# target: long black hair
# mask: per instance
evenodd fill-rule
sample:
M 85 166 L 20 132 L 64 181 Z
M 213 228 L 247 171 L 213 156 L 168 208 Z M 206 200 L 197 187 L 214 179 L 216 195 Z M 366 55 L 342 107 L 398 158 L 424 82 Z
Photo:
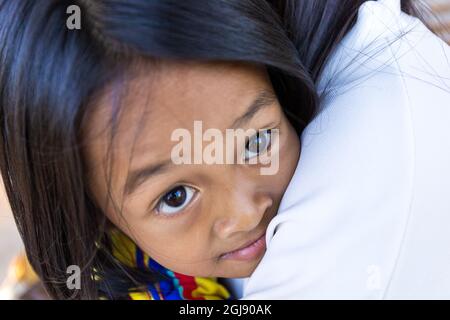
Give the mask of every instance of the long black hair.
M 143 273 L 120 264 L 112 255 L 106 218 L 88 189 L 80 133 L 82 123 L 88 118 L 91 102 L 102 89 L 132 68 L 135 61 L 182 60 L 218 61 L 237 61 L 265 66 L 282 108 L 299 134 L 317 113 L 319 102 L 316 85 L 325 62 L 335 47 L 354 24 L 359 6 L 366 0 L 94 0 L 13 0 L 0 0 L 0 167 L 8 198 L 30 262 L 53 298 L 95 299 L 102 295 L 112 298 L 120 297 L 133 283 L 136 287 L 158 275 Z M 81 265 L 81 288 L 74 292 L 66 287 L 68 265 Z M 76 4 L 81 10 L 81 29 L 70 30 L 66 27 L 67 7 Z M 403 0 L 402 5 L 404 12 L 413 13 L 411 1 Z

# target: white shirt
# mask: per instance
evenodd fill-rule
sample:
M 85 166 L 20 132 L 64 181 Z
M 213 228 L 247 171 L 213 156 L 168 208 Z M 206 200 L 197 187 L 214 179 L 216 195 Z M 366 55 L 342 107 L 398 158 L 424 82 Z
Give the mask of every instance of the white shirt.
M 356 24 L 342 41 L 327 64 L 319 85 L 319 91 L 331 92 L 324 98 L 320 115 L 307 127 L 302 136 L 302 149 L 299 163 L 280 205 L 279 213 L 270 223 L 266 234 L 267 252 L 251 277 L 244 282 L 244 299 L 345 299 L 450 298 L 450 47 L 434 35 L 417 19 L 400 11 L 400 0 L 367 1 L 360 7 Z

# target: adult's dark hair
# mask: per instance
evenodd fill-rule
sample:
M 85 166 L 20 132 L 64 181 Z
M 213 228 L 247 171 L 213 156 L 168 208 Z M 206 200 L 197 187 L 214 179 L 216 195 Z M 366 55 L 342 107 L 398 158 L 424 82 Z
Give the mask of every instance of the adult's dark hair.
M 319 101 L 315 86 L 326 59 L 354 23 L 358 8 L 365 0 L 90 0 L 13 0 L 0 0 L 0 167 L 7 195 L 30 262 L 53 298 L 95 299 L 102 295 L 112 298 L 121 297 L 129 287 L 158 276 L 123 266 L 112 257 L 106 218 L 93 199 L 86 182 L 86 166 L 83 159 L 80 131 L 93 97 L 110 83 L 128 71 L 136 61 L 166 59 L 216 61 L 241 61 L 265 66 L 282 107 L 299 134 L 317 113 Z M 82 266 L 81 289 L 74 292 L 66 287 L 68 265 Z M 81 30 L 70 30 L 66 27 L 67 7 L 74 4 L 81 8 Z M 402 4 L 404 10 L 412 14 L 411 2 L 404 0 Z M 93 281 L 93 274 L 104 281 Z

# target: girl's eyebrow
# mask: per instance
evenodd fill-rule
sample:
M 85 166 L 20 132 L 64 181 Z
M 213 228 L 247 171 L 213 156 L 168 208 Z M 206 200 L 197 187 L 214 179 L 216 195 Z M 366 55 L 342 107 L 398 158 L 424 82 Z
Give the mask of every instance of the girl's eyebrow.
M 137 188 L 140 185 L 151 177 L 156 175 L 161 174 L 169 167 L 174 163 L 169 159 L 158 163 L 149 165 L 139 169 L 134 170 L 128 175 L 126 183 L 123 192 L 125 197 L 130 196 Z
M 130 196 L 143 182 L 156 175 L 161 174 L 169 168 L 174 163 L 169 159 L 159 163 L 151 164 L 140 169 L 133 170 L 128 176 L 123 192 L 125 197 Z M 259 112 L 263 109 L 273 104 L 277 99 L 274 93 L 266 89 L 262 89 L 249 106 L 244 114 L 240 116 L 235 120 L 230 128 L 236 128 L 247 123 Z
M 273 92 L 266 89 L 262 89 L 253 101 L 249 106 L 244 114 L 237 118 L 233 123 L 230 128 L 236 128 L 242 126 L 250 121 L 258 112 L 267 107 L 271 105 L 278 100 Z

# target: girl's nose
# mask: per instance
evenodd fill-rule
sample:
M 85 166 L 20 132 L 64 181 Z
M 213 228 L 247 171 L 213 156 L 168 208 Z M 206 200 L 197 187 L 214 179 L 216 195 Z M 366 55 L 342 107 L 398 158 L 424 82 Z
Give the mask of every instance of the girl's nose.
M 227 239 L 235 233 L 252 231 L 254 229 L 259 225 L 265 214 L 272 207 L 273 201 L 269 194 L 265 193 L 247 193 L 240 191 L 242 192 L 236 191 L 229 198 L 225 198 L 228 204 L 224 206 L 214 224 L 214 230 L 217 236 L 223 239 Z

